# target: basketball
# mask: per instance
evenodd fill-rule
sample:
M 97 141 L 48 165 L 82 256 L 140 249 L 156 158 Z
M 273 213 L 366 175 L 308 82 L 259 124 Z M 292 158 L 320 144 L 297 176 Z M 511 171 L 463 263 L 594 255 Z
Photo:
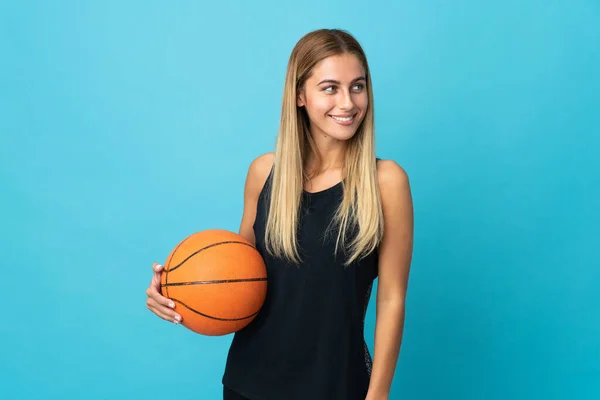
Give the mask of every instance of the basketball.
M 238 234 L 224 230 L 206 230 L 189 235 L 175 247 L 169 255 L 161 275 L 161 294 L 176 303 L 175 310 L 182 316 L 182 325 L 191 330 L 202 335 L 217 336 L 233 333 L 247 326 L 257 315 L 265 300 L 267 285 L 267 278 L 265 264 L 259 252 L 250 242 Z

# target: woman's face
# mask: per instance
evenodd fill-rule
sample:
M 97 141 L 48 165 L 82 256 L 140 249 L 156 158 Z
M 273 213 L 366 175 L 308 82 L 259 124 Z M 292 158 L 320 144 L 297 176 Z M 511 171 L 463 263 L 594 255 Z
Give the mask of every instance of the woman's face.
M 300 92 L 297 102 L 298 107 L 305 107 L 310 121 L 310 130 L 312 135 L 322 135 L 337 140 L 344 141 L 353 137 L 364 118 L 368 105 L 368 94 L 366 86 L 366 76 L 364 68 L 358 58 L 352 54 L 346 53 L 342 55 L 332 56 L 322 60 L 313 68 L 312 74 L 306 81 L 303 88 Z

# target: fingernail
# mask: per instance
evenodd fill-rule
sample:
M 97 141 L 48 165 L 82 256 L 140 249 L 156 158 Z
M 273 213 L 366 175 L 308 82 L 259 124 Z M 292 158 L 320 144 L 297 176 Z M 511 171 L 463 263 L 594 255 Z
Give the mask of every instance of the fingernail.
M 177 316 L 176 314 L 175 319 L 177 323 L 181 321 L 181 318 L 178 314 Z
M 170 309 L 171 308 L 174 308 L 175 306 L 174 302 L 171 301 L 169 304 Z
M 155 270 L 158 271 L 161 267 L 162 269 L 162 265 L 158 264 L 155 266 Z

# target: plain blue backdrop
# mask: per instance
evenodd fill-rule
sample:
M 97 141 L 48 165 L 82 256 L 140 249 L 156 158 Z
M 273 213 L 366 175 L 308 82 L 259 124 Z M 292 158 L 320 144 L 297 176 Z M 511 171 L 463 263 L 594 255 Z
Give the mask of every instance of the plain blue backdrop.
M 251 159 L 274 148 L 287 59 L 297 40 L 310 30 L 324 27 L 349 29 L 362 43 L 371 64 L 375 93 L 378 157 L 395 159 L 411 177 L 415 208 L 415 242 L 404 339 L 390 400 L 600 399 L 600 189 L 600 78 L 600 5 L 597 0 L 488 2 L 473 0 L 441 1 L 255 1 L 219 2 L 109 1 L 0 1 L 0 261 L 2 285 L 0 335 L 0 391 L 2 399 L 220 399 L 223 366 L 231 337 L 203 337 L 154 317 L 144 306 L 153 261 L 163 261 L 173 246 L 190 233 L 208 228 L 239 229 L 244 179 Z M 366 337 L 372 350 L 375 313 L 373 300 L 368 311 Z

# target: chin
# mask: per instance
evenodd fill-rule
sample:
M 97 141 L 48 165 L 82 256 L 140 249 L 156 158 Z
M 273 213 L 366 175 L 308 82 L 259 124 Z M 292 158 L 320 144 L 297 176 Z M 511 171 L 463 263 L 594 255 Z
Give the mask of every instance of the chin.
M 333 127 L 324 132 L 333 139 L 344 141 L 351 139 L 356 133 L 358 129 L 358 125 L 356 126 L 341 127 L 337 126 Z
M 356 132 L 356 129 L 355 129 L 350 132 L 337 132 L 330 135 L 333 138 L 341 141 L 345 141 L 350 139 L 355 136 Z

